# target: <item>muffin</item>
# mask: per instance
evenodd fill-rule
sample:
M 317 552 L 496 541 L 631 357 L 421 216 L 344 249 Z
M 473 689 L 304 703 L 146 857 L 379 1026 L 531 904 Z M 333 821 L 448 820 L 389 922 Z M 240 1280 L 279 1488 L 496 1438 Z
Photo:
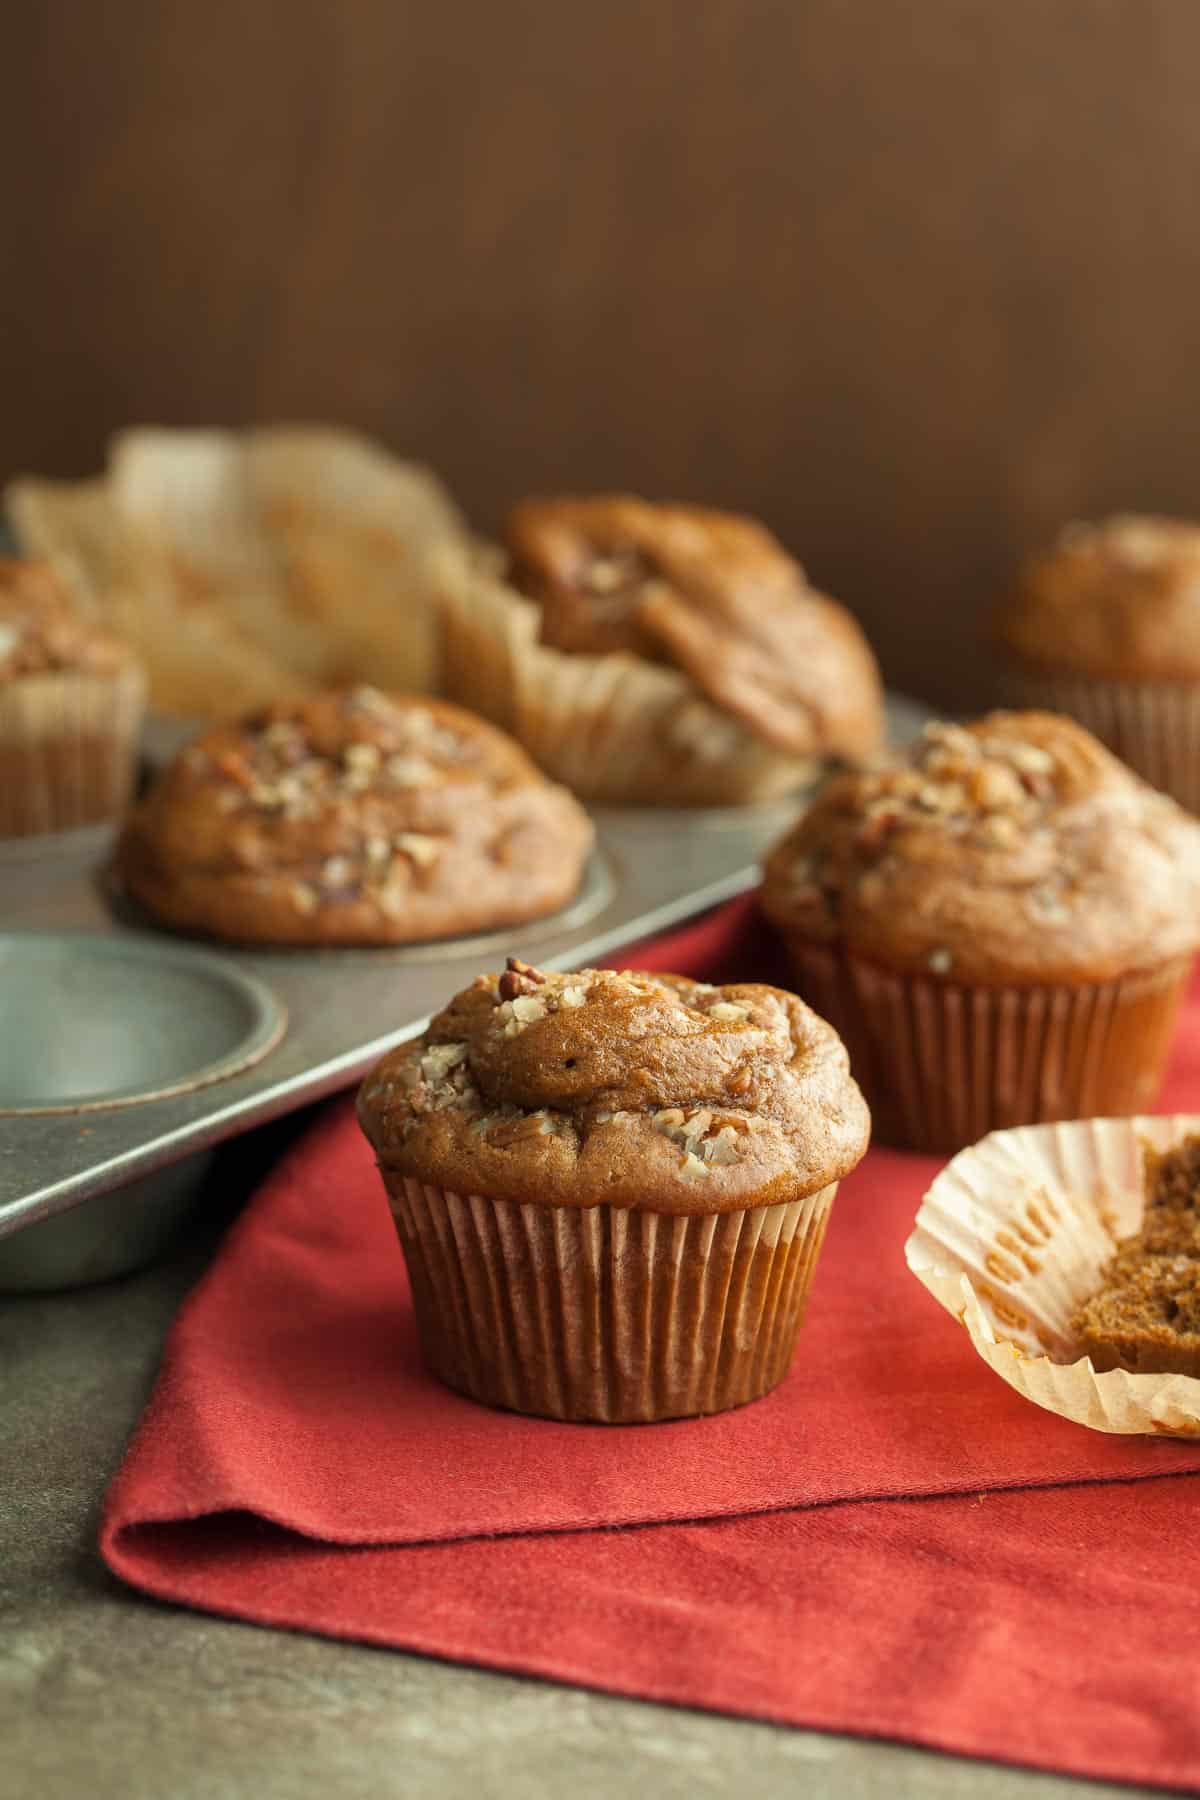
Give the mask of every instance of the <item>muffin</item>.
M 507 579 L 482 557 L 449 549 L 442 559 L 445 595 L 445 675 L 448 691 L 510 730 L 549 773 L 595 801 L 676 805 L 737 803 L 770 799 L 803 785 L 829 756 L 854 758 L 875 750 L 884 738 L 884 720 L 879 673 L 864 636 L 848 611 L 809 588 L 802 570 L 762 525 L 732 515 L 623 497 L 530 501 L 516 508 L 506 525 Z
M 1145 1159 L 1146 1203 L 1140 1231 L 1119 1241 L 1098 1290 L 1078 1307 L 1071 1321 L 1080 1353 L 1088 1356 L 1096 1370 L 1123 1369 L 1133 1372 L 1172 1373 L 1200 1376 L 1200 1139 L 1194 1134 L 1163 1154 L 1148 1150 Z
M 178 930 L 246 942 L 317 945 L 414 943 L 524 922 L 552 913 L 575 896 L 593 839 L 592 825 L 573 797 L 543 777 L 518 747 L 496 729 L 453 705 L 357 687 L 300 702 L 277 704 L 242 724 L 213 729 L 182 751 L 132 815 L 117 846 L 116 873 L 128 892 L 162 922 Z
M 841 1032 L 883 1139 L 931 1152 L 959 1149 L 993 1129 L 1055 1119 L 1146 1111 L 1156 1095 L 1176 1010 L 1200 936 L 1200 826 L 1166 797 L 1147 787 L 1074 722 L 1042 713 L 996 713 L 968 726 L 930 725 L 907 753 L 834 778 L 767 861 L 761 902 L 788 945 L 801 993 Z
M 144 678 L 133 656 L 118 641 L 79 618 L 48 563 L 0 557 L 0 837 L 22 837 L 94 824 L 119 815 L 128 801 L 136 772 L 138 735 L 144 707 Z
M 1008 690 L 1020 704 L 1051 707 L 1076 717 L 1138 773 L 1191 810 L 1200 812 L 1200 525 L 1153 517 L 1117 516 L 1095 525 L 1069 525 L 1050 548 L 1031 558 L 998 618 L 998 632 L 1008 663 Z
M 836 1033 L 793 995 L 760 984 L 712 987 L 678 976 L 587 971 L 547 975 L 511 958 L 502 976 L 482 975 L 435 1018 L 425 1036 L 388 1054 L 360 1090 L 359 1119 L 378 1159 L 409 1270 L 422 1349 L 430 1368 L 449 1386 L 483 1403 L 560 1419 L 631 1423 L 715 1412 L 754 1400 L 787 1373 L 837 1183 L 862 1159 L 869 1119 Z

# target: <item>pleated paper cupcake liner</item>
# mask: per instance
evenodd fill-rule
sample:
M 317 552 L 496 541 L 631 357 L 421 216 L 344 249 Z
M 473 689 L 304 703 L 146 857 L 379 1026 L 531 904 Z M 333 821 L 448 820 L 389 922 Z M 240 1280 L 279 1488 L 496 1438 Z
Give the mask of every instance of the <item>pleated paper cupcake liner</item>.
M 1096 1290 L 1116 1240 L 1139 1229 L 1144 1205 L 1142 1155 L 1145 1144 L 1163 1151 L 1200 1128 L 1200 1116 L 1084 1120 L 998 1132 L 959 1154 L 932 1183 L 905 1249 L 909 1268 L 943 1306 L 962 1323 L 977 1353 L 1011 1387 L 1046 1410 L 1100 1431 L 1194 1436 L 1200 1434 L 1200 1381 L 1191 1376 L 1095 1370 L 1073 1339 L 1069 1322 L 1076 1307 Z
M 109 674 L 68 671 L 21 677 L 0 686 L 0 837 L 28 836 L 63 831 L 117 817 L 129 802 L 136 772 L 139 732 L 144 708 L 145 682 L 139 669 L 131 667 Z
M 505 585 L 490 563 L 447 549 L 436 560 L 444 602 L 443 671 L 447 693 L 513 734 L 548 774 L 596 802 L 708 805 L 753 803 L 777 798 L 811 782 L 819 771 L 819 759 L 789 757 L 773 750 L 701 695 L 681 671 L 649 664 L 629 654 L 570 655 L 539 643 L 540 614 L 536 606 Z
M 797 1201 L 720 1214 L 672 1215 L 608 1207 L 562 1208 L 461 1195 L 399 1176 L 384 1176 L 408 1267 L 423 1352 L 430 1367 L 450 1388 L 489 1405 L 567 1421 L 642 1422 L 713 1413 L 754 1401 L 779 1383 L 790 1366 L 837 1183 Z
M 1175 959 L 1159 968 L 1098 984 L 992 988 L 888 971 L 842 951 L 792 937 L 787 942 L 800 994 L 839 1031 L 872 1114 L 874 1141 L 930 1152 L 955 1152 L 994 1130 L 1052 1120 L 1136 1113 L 1152 1104 L 1159 1088 L 1177 1009 L 1189 978 L 1191 959 Z
M 1079 721 L 1141 777 L 1194 813 L 1200 813 L 1200 684 L 1118 681 L 1089 677 L 1057 676 L 1030 671 L 1014 671 L 1006 681 L 1014 704 L 1064 713 Z

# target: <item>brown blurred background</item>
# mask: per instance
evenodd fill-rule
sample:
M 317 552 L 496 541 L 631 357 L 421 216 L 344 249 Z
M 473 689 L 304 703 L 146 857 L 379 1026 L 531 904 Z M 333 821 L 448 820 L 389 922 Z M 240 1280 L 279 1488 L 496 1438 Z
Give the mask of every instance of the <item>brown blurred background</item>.
M 1193 375 L 1200 363 L 1200 7 L 1195 0 L 606 0 L 340 0 L 42 0 L 5 19 L 5 93 L 0 122 L 5 211 L 0 308 L 0 473 L 84 474 L 99 465 L 106 434 L 117 425 L 317 418 L 356 424 L 436 466 L 483 527 L 522 491 L 616 486 L 757 511 L 869 625 L 893 683 L 958 705 L 986 697 L 989 669 L 977 646 L 980 615 L 1021 549 L 1068 517 L 1120 506 L 1200 513 L 1200 449 Z

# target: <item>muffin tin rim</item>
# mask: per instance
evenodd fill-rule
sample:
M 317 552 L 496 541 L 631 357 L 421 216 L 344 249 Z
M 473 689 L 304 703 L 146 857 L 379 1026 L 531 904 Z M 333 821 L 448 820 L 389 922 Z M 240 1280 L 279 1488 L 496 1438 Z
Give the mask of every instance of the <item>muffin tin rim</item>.
M 73 1115 L 121 1110 L 205 1088 L 255 1067 L 277 1047 L 288 1029 L 288 1010 L 284 1001 L 260 975 L 239 968 L 217 953 L 188 944 L 160 942 L 141 933 L 114 933 L 81 929 L 7 928 L 0 930 L 0 959 L 8 946 L 84 947 L 93 957 L 138 965 L 143 972 L 150 966 L 184 968 L 235 994 L 248 1009 L 249 1027 L 227 1051 L 171 1079 L 134 1088 L 124 1087 L 56 1101 L 22 1101 L 10 1105 L 0 1095 L 0 1119 Z

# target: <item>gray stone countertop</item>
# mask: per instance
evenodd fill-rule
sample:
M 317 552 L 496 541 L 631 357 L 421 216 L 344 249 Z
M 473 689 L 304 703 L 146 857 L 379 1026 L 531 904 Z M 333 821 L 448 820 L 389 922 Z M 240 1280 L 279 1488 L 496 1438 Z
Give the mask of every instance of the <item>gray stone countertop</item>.
M 95 1530 L 100 1499 L 151 1388 L 161 1344 L 178 1304 L 204 1267 L 248 1179 L 244 1159 L 230 1178 L 224 1210 L 168 1262 L 121 1282 L 49 1297 L 0 1297 L 0 1791 L 6 1800 L 274 1800 L 471 1797 L 476 1800 L 588 1800 L 639 1792 L 664 1800 L 803 1794 L 861 1800 L 1072 1800 L 1134 1792 L 863 1741 L 689 1712 L 390 1652 L 232 1623 L 150 1602 L 111 1579 L 95 1552 Z

